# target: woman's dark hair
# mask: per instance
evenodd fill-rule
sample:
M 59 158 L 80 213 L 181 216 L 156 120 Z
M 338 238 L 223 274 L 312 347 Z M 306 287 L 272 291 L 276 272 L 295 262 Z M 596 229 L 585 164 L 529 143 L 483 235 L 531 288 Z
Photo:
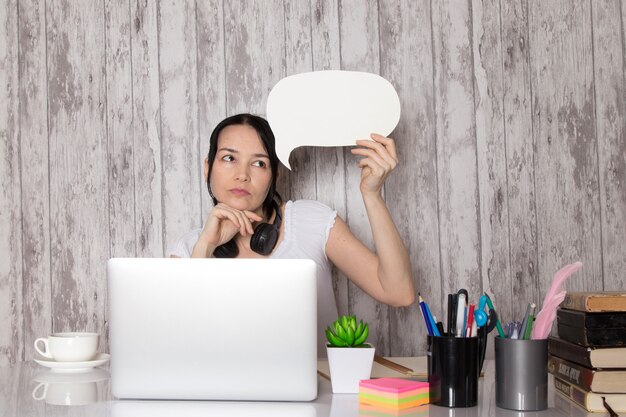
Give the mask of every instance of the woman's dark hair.
M 210 144 L 208 156 L 208 168 L 207 185 L 209 192 L 214 204 L 218 203 L 212 192 L 210 186 L 210 181 L 213 164 L 217 153 L 219 136 L 222 130 L 228 126 L 235 125 L 243 125 L 252 127 L 257 133 L 269 157 L 270 165 L 272 176 L 270 187 L 267 195 L 262 204 L 264 214 L 268 220 L 271 216 L 274 208 L 282 203 L 282 198 L 276 190 L 277 177 L 279 160 L 276 153 L 275 146 L 275 138 L 268 122 L 262 117 L 246 113 L 242 113 L 228 117 L 220 122 L 214 129 L 210 138 Z M 224 247 L 234 258 L 239 252 L 234 239 L 219 247 Z

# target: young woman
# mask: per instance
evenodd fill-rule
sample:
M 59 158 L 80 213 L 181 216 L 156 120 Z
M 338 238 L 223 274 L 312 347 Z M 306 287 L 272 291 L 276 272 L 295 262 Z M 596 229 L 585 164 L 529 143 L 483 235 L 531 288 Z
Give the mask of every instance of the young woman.
M 204 163 L 204 171 L 210 195 L 215 203 L 203 227 L 187 233 L 168 251 L 171 257 L 310 258 L 318 265 L 318 324 L 320 332 L 338 316 L 331 281 L 331 262 L 354 283 L 376 300 L 392 306 L 408 306 L 414 302 L 414 291 L 408 254 L 380 192 L 386 178 L 398 163 L 394 140 L 375 134 L 370 135 L 372 140 L 357 140 L 352 153 L 364 157 L 358 162 L 361 169 L 360 189 L 369 220 L 376 249 L 375 254 L 355 237 L 345 222 L 333 210 L 321 203 L 308 200 L 288 201 L 284 203 L 275 188 L 279 161 L 275 151 L 275 139 L 268 122 L 263 118 L 248 114 L 240 114 L 227 118 L 217 125 L 210 138 L 210 151 Z M 319 337 L 318 353 L 325 356 L 323 337 Z

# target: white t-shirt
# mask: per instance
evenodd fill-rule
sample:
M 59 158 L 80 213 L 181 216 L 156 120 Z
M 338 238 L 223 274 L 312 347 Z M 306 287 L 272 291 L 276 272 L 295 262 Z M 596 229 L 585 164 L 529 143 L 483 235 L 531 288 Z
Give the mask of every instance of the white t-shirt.
M 320 202 L 309 200 L 298 200 L 286 202 L 283 216 L 284 228 L 284 237 L 270 257 L 276 259 L 311 259 L 317 263 L 318 319 L 318 357 L 326 357 L 326 339 L 324 329 L 339 317 L 332 285 L 332 266 L 325 253 L 325 248 L 331 228 L 334 224 L 337 212 Z M 191 257 L 192 250 L 200 235 L 202 229 L 195 229 L 182 236 L 167 252 L 168 257 L 172 255 L 184 258 Z

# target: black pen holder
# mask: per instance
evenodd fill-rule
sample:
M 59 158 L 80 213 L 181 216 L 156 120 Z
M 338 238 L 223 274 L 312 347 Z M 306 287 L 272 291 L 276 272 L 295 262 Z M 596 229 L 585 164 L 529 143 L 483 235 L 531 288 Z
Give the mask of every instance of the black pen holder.
M 441 406 L 450 407 L 472 407 L 477 405 L 478 395 L 478 380 L 481 368 L 478 337 L 466 337 L 427 336 L 428 381 L 430 385 L 430 403 Z

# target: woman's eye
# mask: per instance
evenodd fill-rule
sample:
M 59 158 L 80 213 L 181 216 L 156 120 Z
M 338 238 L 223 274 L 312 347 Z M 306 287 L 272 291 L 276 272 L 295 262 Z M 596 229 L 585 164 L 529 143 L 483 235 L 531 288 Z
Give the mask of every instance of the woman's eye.
M 253 165 L 259 167 L 265 167 L 268 165 L 263 161 L 255 161 Z
M 222 157 L 222 160 L 227 162 L 231 162 L 235 159 L 231 156 L 233 155 L 224 155 L 226 156 Z

